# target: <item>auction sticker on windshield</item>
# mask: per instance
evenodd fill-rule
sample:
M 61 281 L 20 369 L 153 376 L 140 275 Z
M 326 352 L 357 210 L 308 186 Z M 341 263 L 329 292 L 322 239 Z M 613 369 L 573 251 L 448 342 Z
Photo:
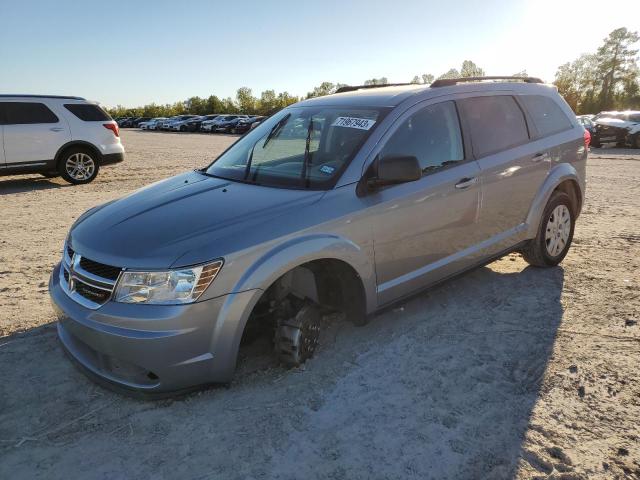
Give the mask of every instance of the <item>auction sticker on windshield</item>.
M 344 127 L 353 128 L 364 130 L 368 130 L 375 124 L 375 120 L 359 118 L 351 117 L 341 117 L 336 118 L 332 124 L 332 126 Z

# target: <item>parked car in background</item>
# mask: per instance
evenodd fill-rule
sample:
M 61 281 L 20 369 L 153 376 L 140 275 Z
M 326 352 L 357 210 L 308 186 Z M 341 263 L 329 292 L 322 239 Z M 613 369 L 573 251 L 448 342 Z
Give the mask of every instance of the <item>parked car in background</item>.
M 191 127 L 188 123 L 194 121 L 200 117 L 196 115 L 182 115 L 177 119 L 173 121 L 169 124 L 168 130 L 175 131 L 183 131 L 181 132 L 191 131 Z
M 622 147 L 629 145 L 636 148 L 640 148 L 640 111 L 615 111 L 611 112 L 601 112 L 594 117 L 595 131 L 592 137 L 592 146 L 597 148 L 601 146 L 605 143 L 615 143 L 617 146 Z
M 149 121 L 152 118 L 150 117 L 138 117 L 140 118 L 136 118 L 132 123 L 132 128 L 138 128 L 140 124 L 141 123 Z
M 160 125 L 166 120 L 167 120 L 167 117 L 158 117 L 158 118 L 154 120 L 149 122 L 149 124 L 147 128 L 150 130 L 159 130 Z
M 157 123 L 166 119 L 166 117 L 156 117 L 147 121 L 139 123 L 138 127 L 143 130 L 155 130 L 156 125 Z
M 123 124 L 127 123 L 133 120 L 133 118 L 131 117 L 120 117 L 118 121 L 117 119 L 117 123 L 120 128 L 123 128 Z
M 253 129 L 260 125 L 263 121 L 265 121 L 270 117 L 266 116 L 263 116 L 265 117 L 259 117 L 261 118 L 257 121 L 252 123 L 250 127 L 250 129 Z
M 579 115 L 581 116 L 577 116 L 577 119 L 580 124 L 588 131 L 592 140 L 595 133 L 595 125 L 593 121 L 591 119 L 589 115 Z
M 156 129 L 159 130 L 163 131 L 168 130 L 169 126 L 171 122 L 179 120 L 180 116 L 172 116 L 158 123 Z
M 71 184 L 85 184 L 94 180 L 102 166 L 122 162 L 124 158 L 124 150 L 119 137 L 119 126 L 98 104 L 79 97 L 24 95 L 0 95 L 0 164 L 0 175 L 32 174 L 38 173 L 48 177 L 60 176 Z
M 200 131 L 201 123 L 212 120 L 220 116 L 220 114 L 209 114 L 202 116 L 198 117 L 188 122 L 189 129 L 187 130 L 193 132 Z
M 214 122 L 212 125 L 212 132 L 218 132 L 229 133 L 233 125 L 240 119 L 245 119 L 250 117 L 247 115 L 228 115 L 226 116 L 222 116 L 214 120 Z
M 149 117 L 130 117 L 125 119 L 118 125 L 122 128 L 133 128 L 138 126 L 138 125 L 141 121 L 145 121 L 149 119 Z
M 231 127 L 230 133 L 237 134 L 241 134 L 245 133 L 251 129 L 252 129 L 255 124 L 258 124 L 263 121 L 266 117 L 262 116 L 255 116 L 248 118 L 244 118 L 238 119 L 236 123 Z
M 90 210 L 71 226 L 60 261 L 51 273 L 49 290 L 58 320 L 57 331 L 63 347 L 91 377 L 124 391 L 159 395 L 232 379 L 243 334 L 263 327 L 274 341 L 275 355 L 286 365 L 299 365 L 312 356 L 320 340 L 324 313 L 338 313 L 358 325 L 396 301 L 513 252 L 521 252 L 526 262 L 537 267 L 554 267 L 563 260 L 571 245 L 575 225 L 584 201 L 587 154 L 586 133 L 556 89 L 533 78 L 517 79 L 487 82 L 456 79 L 437 80 L 431 85 L 347 87 L 340 93 L 310 99 L 282 109 L 235 143 L 206 168 L 181 174 Z

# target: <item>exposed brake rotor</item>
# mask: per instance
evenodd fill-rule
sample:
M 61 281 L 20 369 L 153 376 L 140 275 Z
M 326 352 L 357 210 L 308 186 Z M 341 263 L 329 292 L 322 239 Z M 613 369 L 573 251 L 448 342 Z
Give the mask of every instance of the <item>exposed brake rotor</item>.
M 275 343 L 276 351 L 281 362 L 289 366 L 299 366 L 314 354 L 319 342 L 322 317 L 317 307 L 310 303 L 306 303 L 302 307 L 293 317 L 286 319 L 280 321 L 276 330 L 276 334 Z

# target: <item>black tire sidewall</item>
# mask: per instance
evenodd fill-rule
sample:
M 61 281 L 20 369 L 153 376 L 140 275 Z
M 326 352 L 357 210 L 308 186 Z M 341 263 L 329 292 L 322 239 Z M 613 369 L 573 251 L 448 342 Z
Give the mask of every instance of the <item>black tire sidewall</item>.
M 552 197 L 545 208 L 540 225 L 538 236 L 536 241 L 546 264 L 551 266 L 559 264 L 565 258 L 572 243 L 575 227 L 575 209 L 572 204 L 571 199 L 565 192 L 556 192 Z M 568 208 L 571 220 L 571 225 L 569 237 L 565 246 L 560 254 L 554 257 L 549 254 L 546 247 L 546 228 L 550 217 L 554 209 L 560 205 L 564 205 Z
M 81 148 L 73 148 L 66 151 L 62 156 L 59 162 L 58 169 L 60 176 L 69 183 L 77 185 L 87 184 L 91 182 L 97 177 L 99 170 L 99 162 L 96 156 L 96 154 L 88 149 L 79 147 Z M 87 179 L 83 180 L 74 179 L 66 172 L 66 163 L 70 156 L 71 156 L 77 153 L 83 153 L 89 156 L 93 161 L 95 166 L 93 175 Z

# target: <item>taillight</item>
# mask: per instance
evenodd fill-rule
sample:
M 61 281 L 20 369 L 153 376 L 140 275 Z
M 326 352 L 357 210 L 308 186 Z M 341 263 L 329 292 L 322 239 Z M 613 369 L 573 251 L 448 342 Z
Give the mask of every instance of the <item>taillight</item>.
M 104 126 L 104 127 L 112 131 L 116 137 L 119 137 L 119 128 L 117 124 L 113 123 L 106 123 L 102 125 Z
M 585 148 L 588 148 L 590 144 L 591 140 L 591 135 L 589 131 L 585 129 L 583 137 L 584 139 Z

